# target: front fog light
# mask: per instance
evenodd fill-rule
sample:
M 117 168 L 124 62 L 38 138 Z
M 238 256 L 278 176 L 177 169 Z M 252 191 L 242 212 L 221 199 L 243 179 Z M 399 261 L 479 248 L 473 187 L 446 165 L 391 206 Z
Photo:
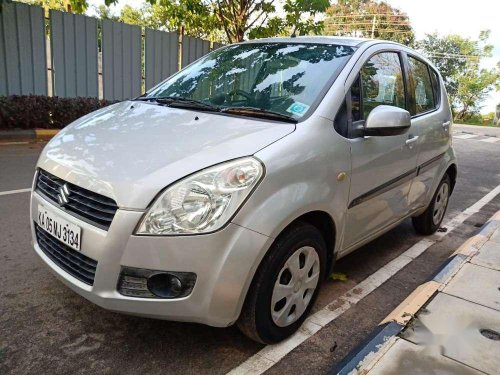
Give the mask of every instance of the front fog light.
M 147 279 L 147 288 L 155 295 L 162 298 L 174 298 L 179 297 L 182 293 L 183 286 L 182 283 L 178 277 L 172 274 L 168 273 L 158 273 L 151 276 Z
M 123 267 L 118 284 L 118 292 L 123 295 L 132 297 L 145 298 L 159 298 L 168 299 L 179 298 L 187 296 L 191 293 L 196 281 L 196 274 L 187 272 L 160 271 L 127 267 Z

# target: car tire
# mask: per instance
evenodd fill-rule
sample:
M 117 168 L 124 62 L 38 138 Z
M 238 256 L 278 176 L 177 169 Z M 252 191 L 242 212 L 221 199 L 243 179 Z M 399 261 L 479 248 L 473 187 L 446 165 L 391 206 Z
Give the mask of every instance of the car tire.
M 434 234 L 441 225 L 446 211 L 451 191 L 451 181 L 449 175 L 445 174 L 438 187 L 427 209 L 420 215 L 412 218 L 413 225 L 417 233 L 424 235 Z
M 304 222 L 299 222 L 284 231 L 274 242 L 258 268 L 248 292 L 237 326 L 248 337 L 258 342 L 269 344 L 281 341 L 293 334 L 304 321 L 316 299 L 321 283 L 325 275 L 327 252 L 326 243 L 319 230 L 312 225 Z M 313 288 L 315 278 L 317 282 Z

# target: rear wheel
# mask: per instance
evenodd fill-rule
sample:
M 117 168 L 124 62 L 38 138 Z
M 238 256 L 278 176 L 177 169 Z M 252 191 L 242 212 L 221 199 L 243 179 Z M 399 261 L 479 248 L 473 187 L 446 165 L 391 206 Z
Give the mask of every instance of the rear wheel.
M 412 219 L 415 230 L 420 234 L 427 235 L 433 234 L 440 226 L 443 220 L 447 208 L 449 197 L 451 193 L 451 181 L 449 175 L 445 174 L 438 187 L 430 204 L 424 213 Z
M 326 260 L 326 244 L 320 232 L 313 226 L 307 223 L 298 223 L 279 236 L 262 262 L 255 276 L 249 291 L 240 317 L 237 324 L 241 331 L 253 340 L 264 343 L 276 343 L 288 337 L 298 329 L 307 316 L 317 295 L 321 281 L 324 277 Z

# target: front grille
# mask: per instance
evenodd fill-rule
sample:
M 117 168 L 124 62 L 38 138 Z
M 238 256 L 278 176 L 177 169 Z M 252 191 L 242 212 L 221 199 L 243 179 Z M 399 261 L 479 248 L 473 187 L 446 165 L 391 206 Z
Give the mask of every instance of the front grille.
M 67 182 L 39 168 L 36 190 L 41 193 L 57 205 L 62 209 L 79 217 L 86 221 L 103 229 L 108 229 L 118 208 L 115 201 L 112 199 L 82 188 Z M 67 190 L 69 194 L 66 195 L 67 201 L 62 206 L 59 201 L 60 189 L 63 185 L 67 185 Z
M 90 258 L 75 250 L 56 239 L 44 231 L 39 225 L 35 223 L 35 227 L 37 242 L 40 248 L 45 254 L 48 257 L 61 268 L 77 279 L 89 285 L 93 285 L 97 265 L 97 261 Z

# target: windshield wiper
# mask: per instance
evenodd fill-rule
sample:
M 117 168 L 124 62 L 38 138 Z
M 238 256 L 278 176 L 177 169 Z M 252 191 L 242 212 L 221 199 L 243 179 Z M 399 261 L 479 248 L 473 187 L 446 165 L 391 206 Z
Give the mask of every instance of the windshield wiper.
M 197 100 L 188 98 L 172 96 L 166 97 L 159 97 L 147 98 L 154 101 L 160 104 L 166 105 L 170 107 L 181 108 L 186 108 L 217 112 L 221 110 L 219 107 Z
M 220 112 L 225 113 L 254 117 L 269 119 L 288 122 L 293 123 L 298 123 L 297 119 L 287 115 L 277 112 L 259 108 L 253 107 L 239 106 L 241 107 L 227 107 L 220 109 Z
M 154 102 L 165 105 L 170 107 L 181 108 L 186 108 L 217 112 L 220 111 L 220 108 L 216 106 L 208 104 L 198 100 L 181 97 L 171 96 L 166 97 L 139 97 L 133 100 Z

